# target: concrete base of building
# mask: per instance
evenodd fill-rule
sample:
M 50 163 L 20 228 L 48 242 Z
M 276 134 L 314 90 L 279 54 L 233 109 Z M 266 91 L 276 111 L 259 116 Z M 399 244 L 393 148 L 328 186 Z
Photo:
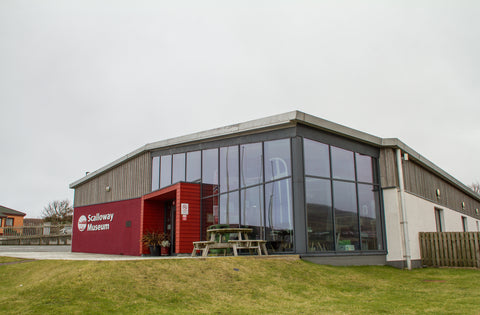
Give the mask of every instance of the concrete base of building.
M 401 269 L 405 269 L 407 268 L 407 264 L 405 260 L 398 260 L 396 261 L 388 261 L 387 260 L 386 265 Z M 413 269 L 418 268 L 423 268 L 423 266 L 421 262 L 421 260 L 411 260 L 411 264 Z
M 312 262 L 318 264 L 326 265 L 343 266 L 349 266 L 372 265 L 386 265 L 386 254 L 380 254 L 378 255 L 354 255 L 349 256 L 345 255 L 340 255 L 324 256 L 326 255 L 319 256 L 315 256 L 301 255 L 301 259 L 307 261 Z

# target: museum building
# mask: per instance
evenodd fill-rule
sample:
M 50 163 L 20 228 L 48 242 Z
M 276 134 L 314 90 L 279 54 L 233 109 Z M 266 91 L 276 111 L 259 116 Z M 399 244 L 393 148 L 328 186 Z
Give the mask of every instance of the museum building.
M 170 255 L 192 253 L 192 242 L 206 239 L 206 230 L 211 225 L 222 224 L 252 228 L 251 238 L 266 240 L 269 254 L 297 254 L 310 261 L 332 264 L 387 264 L 399 267 L 420 265 L 419 232 L 449 231 L 480 231 L 480 196 L 399 140 L 380 138 L 297 111 L 283 114 L 148 144 L 72 183 L 69 188 L 75 189 L 72 252 L 82 252 L 132 255 L 148 254 L 148 250 L 141 242 L 142 235 L 150 230 L 169 233 L 171 240 Z

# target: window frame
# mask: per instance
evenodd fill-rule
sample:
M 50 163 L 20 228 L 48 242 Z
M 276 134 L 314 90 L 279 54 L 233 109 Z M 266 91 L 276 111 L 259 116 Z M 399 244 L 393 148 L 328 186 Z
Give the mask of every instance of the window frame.
M 435 207 L 434 209 L 435 219 L 436 228 L 436 232 L 443 232 L 445 231 L 444 222 L 444 213 L 443 209 Z
M 10 218 L 8 217 L 6 218 L 5 219 L 5 227 L 13 227 L 14 225 L 14 218 Z M 11 224 L 8 223 L 11 222 Z
M 465 216 L 461 216 L 462 224 L 463 232 L 468 232 L 468 224 L 467 217 Z

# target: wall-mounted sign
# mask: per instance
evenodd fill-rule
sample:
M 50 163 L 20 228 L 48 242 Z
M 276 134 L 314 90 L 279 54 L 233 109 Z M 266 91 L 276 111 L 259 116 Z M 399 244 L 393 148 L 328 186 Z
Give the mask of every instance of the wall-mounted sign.
M 185 216 L 189 214 L 189 204 L 187 203 L 182 203 L 181 206 L 181 215 L 184 215 Z
M 86 230 L 89 231 L 96 231 L 109 230 L 110 226 L 110 223 L 104 223 L 105 221 L 109 222 L 113 222 L 114 213 L 102 214 L 97 213 L 94 215 L 87 214 L 87 216 L 83 215 L 79 217 L 78 224 L 78 229 L 82 232 Z

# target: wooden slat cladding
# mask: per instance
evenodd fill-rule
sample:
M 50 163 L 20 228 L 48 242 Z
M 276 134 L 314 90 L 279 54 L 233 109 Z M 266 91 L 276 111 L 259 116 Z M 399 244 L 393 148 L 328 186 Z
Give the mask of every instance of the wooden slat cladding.
M 126 162 L 106 172 L 75 188 L 75 192 L 74 205 L 75 207 L 108 202 L 137 198 L 149 192 L 151 188 L 151 164 L 150 153 L 147 152 Z M 106 191 L 106 186 L 110 186 L 110 191 Z
M 438 204 L 460 212 L 480 219 L 480 215 L 476 213 L 476 208 L 480 209 L 480 202 L 471 197 L 462 191 L 438 176 L 428 171 L 413 161 L 409 160 L 403 162 L 405 186 L 405 190 L 413 194 L 424 198 Z M 437 196 L 436 191 L 438 188 L 440 192 L 440 196 Z M 463 208 L 462 203 L 466 206 Z
M 397 187 L 398 185 L 398 179 L 396 163 L 396 158 L 394 149 L 387 148 L 380 150 L 379 164 L 380 168 L 380 179 L 382 188 Z

